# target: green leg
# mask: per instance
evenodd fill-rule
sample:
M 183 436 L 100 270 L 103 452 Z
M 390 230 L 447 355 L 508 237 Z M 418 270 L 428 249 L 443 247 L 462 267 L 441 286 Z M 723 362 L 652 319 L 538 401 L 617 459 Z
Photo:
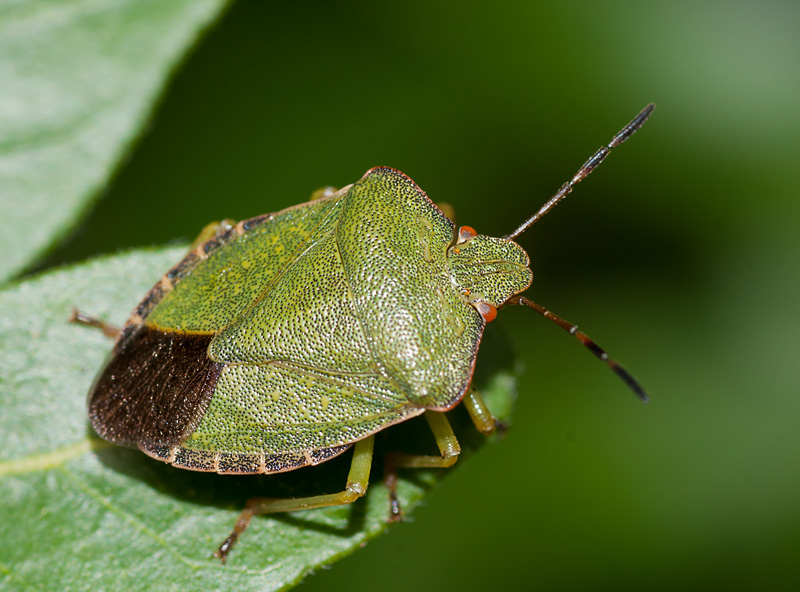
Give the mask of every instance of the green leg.
M 213 222 L 206 225 L 194 240 L 189 250 L 193 250 L 203 243 L 215 236 L 219 231 L 227 230 L 236 225 L 235 221 L 229 219 L 225 219 L 220 222 Z
M 444 413 L 431 411 L 425 411 L 425 417 L 435 437 L 441 456 L 414 455 L 402 453 L 390 453 L 386 455 L 384 481 L 390 492 L 390 514 L 389 521 L 401 520 L 402 514 L 397 494 L 397 469 L 402 468 L 444 468 L 452 466 L 456 461 L 461 451 L 460 446 Z
M 74 308 L 70 316 L 69 321 L 70 322 L 99 329 L 108 337 L 113 339 L 117 339 L 122 330 L 115 326 L 110 325 L 99 319 L 90 316 L 75 309 Z
M 309 200 L 309 201 L 313 201 L 331 196 L 339 190 L 335 187 L 329 186 L 325 186 L 313 192 Z
M 455 211 L 452 205 L 446 202 L 441 202 L 435 205 L 442 211 L 449 220 L 455 221 Z
M 248 500 L 245 508 L 240 515 L 231 533 L 214 554 L 224 563 L 229 552 L 241 534 L 249 525 L 251 520 L 255 515 L 273 513 L 288 512 L 307 509 L 340 505 L 351 503 L 366 493 L 368 484 L 373 452 L 373 436 L 360 441 L 355 444 L 353 458 L 345 489 L 339 493 L 297 498 L 276 499 L 272 498 L 252 498 Z
M 498 422 L 489 410 L 479 392 L 474 387 L 470 387 L 462 402 L 468 411 L 469 415 L 477 429 L 482 433 L 486 435 L 490 435 L 496 431 L 503 432 L 505 428 L 504 424 Z

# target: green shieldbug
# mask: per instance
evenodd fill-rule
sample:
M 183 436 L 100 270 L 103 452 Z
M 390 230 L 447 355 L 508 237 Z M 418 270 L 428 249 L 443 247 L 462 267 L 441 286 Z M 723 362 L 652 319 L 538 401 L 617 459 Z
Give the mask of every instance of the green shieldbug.
M 372 168 L 358 182 L 338 190 L 321 191 L 306 203 L 236 223 L 227 221 L 207 227 L 186 256 L 154 285 L 120 331 L 77 312 L 74 320 L 99 327 L 117 338 L 112 354 L 90 390 L 88 404 L 90 421 L 99 435 L 116 444 L 137 448 L 150 456 L 182 468 L 226 474 L 278 473 L 324 462 L 354 446 L 354 456 L 344 491 L 298 499 L 252 499 L 216 555 L 223 560 L 253 515 L 350 503 L 366 493 L 375 432 L 424 413 L 437 441 L 441 456 L 387 454 L 386 482 L 392 494 L 389 520 L 401 516 L 394 492 L 398 467 L 448 467 L 456 461 L 461 449 L 444 414 L 462 401 L 479 431 L 491 433 L 496 422 L 470 381 L 485 324 L 494 320 L 498 307 L 526 305 L 564 328 L 610 366 L 645 402 L 647 397 L 637 381 L 578 328 L 521 295 L 533 282 L 527 253 L 513 240 L 548 212 L 619 145 L 640 128 L 655 107 L 651 103 L 589 160 L 535 215 L 503 239 L 480 235 L 468 226 L 457 227 L 410 178 L 392 168 Z

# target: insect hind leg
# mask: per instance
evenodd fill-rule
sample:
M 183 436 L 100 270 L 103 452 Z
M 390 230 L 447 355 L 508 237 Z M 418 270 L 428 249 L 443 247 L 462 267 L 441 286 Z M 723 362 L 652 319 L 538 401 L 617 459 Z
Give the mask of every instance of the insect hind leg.
M 218 558 L 224 563 L 231 549 L 241 534 L 249 525 L 253 517 L 260 514 L 276 513 L 349 504 L 366 494 L 373 455 L 374 437 L 370 436 L 365 439 L 357 442 L 354 447 L 353 458 L 345 489 L 337 493 L 297 498 L 252 498 L 247 501 L 246 506 L 235 523 L 233 530 L 213 555 Z
M 120 328 L 109 324 L 101 320 L 86 314 L 74 308 L 69 318 L 69 322 L 94 328 L 99 329 L 108 337 L 113 339 L 117 339 L 121 332 Z
M 444 412 L 426 411 L 425 416 L 436 440 L 441 456 L 423 455 L 415 455 L 396 452 L 388 453 L 385 458 L 384 482 L 390 493 L 390 522 L 401 520 L 402 513 L 397 493 L 398 468 L 446 468 L 451 466 L 456 462 L 461 451 L 460 446 Z

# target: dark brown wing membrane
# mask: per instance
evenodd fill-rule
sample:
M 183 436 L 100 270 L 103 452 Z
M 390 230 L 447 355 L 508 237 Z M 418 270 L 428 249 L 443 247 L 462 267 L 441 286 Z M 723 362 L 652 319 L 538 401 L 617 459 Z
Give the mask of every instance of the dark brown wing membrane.
M 206 411 L 222 365 L 210 360 L 207 355 L 208 345 L 214 336 L 160 331 L 141 325 L 129 325 L 117 344 L 112 355 L 91 390 L 88 403 L 90 420 L 97 433 L 105 439 L 120 445 L 136 448 L 176 447 L 196 428 Z

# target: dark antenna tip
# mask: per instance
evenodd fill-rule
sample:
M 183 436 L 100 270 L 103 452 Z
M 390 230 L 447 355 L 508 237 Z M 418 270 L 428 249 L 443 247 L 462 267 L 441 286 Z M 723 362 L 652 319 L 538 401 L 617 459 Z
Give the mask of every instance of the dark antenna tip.
M 640 383 L 623 367 L 613 360 L 607 359 L 607 363 L 615 374 L 621 378 L 625 383 L 644 404 L 649 403 L 649 397 Z
M 607 147 L 610 149 L 619 145 L 625 141 L 639 129 L 645 123 L 652 113 L 655 108 L 655 103 L 649 103 L 646 107 L 639 112 L 640 113 L 614 137 Z
M 591 173 L 609 154 L 613 149 L 621 144 L 637 131 L 647 120 L 655 108 L 655 103 L 650 103 L 643 109 L 621 130 L 617 133 L 607 145 L 599 149 L 585 162 L 574 176 L 566 183 L 532 216 L 511 233 L 502 238 L 512 240 L 524 232 L 539 220 L 572 191 L 574 186 Z

